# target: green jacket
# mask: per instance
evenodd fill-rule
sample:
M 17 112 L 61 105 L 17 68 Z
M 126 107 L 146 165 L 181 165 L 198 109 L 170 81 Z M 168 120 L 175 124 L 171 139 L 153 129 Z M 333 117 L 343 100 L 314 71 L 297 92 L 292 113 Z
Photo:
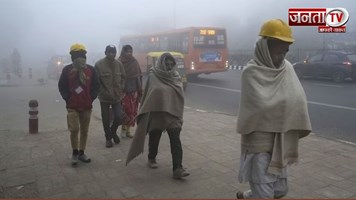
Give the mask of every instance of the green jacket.
M 123 65 L 120 61 L 116 60 L 116 59 L 112 61 L 108 60 L 106 57 L 96 62 L 95 67 L 97 74 L 99 78 L 100 87 L 98 97 L 101 102 L 112 103 L 116 103 L 120 102 L 123 96 L 124 83 L 126 75 L 125 72 Z

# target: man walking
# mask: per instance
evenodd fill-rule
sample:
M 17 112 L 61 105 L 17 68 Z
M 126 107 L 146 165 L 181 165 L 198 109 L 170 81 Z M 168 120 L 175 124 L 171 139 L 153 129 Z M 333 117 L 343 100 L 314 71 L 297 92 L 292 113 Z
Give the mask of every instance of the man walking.
M 148 167 L 154 169 L 158 168 L 158 164 L 156 159 L 158 152 L 159 143 L 163 132 L 167 132 L 170 142 L 172 162 L 173 179 L 181 179 L 191 174 L 182 166 L 183 158 L 183 151 L 180 136 L 183 123 L 184 101 L 183 87 L 180 75 L 177 71 L 177 64 L 173 56 L 169 53 L 163 53 L 158 59 L 154 67 L 150 69 L 146 83 L 137 120 L 137 128 L 127 156 L 126 164 L 144 151 L 144 143 L 147 132 L 149 137 L 148 146 Z
M 238 118 L 237 132 L 241 134 L 241 154 L 239 176 L 239 182 L 249 182 L 251 190 L 243 192 L 237 191 L 237 198 L 281 198 L 286 195 L 288 191 L 287 178 L 288 175 L 287 168 L 298 160 L 298 145 L 299 139 L 308 135 L 311 131 L 311 127 L 307 105 L 306 96 L 292 65 L 285 58 L 290 46 L 294 41 L 291 28 L 283 21 L 279 19 L 275 19 L 265 22 L 262 26 L 260 32 L 261 37 L 256 44 L 254 58 L 248 62 L 242 73 L 242 85 L 240 107 Z
M 66 103 L 66 107 L 68 112 L 67 117 L 68 128 L 71 134 L 70 136 L 71 144 L 73 150 L 72 155 L 72 165 L 76 166 L 79 160 L 88 164 L 91 160 L 84 152 L 86 146 L 91 115 L 92 109 L 92 102 L 97 98 L 99 84 L 96 72 L 92 66 L 86 64 L 86 54 L 87 52 L 85 46 L 81 44 L 73 44 L 70 49 L 70 53 L 72 61 L 72 64 L 65 66 L 62 71 L 58 84 L 59 92 Z M 80 138 L 79 135 L 79 130 L 80 132 Z
M 115 59 L 117 51 L 115 45 L 108 45 L 105 50 L 106 57 L 96 62 L 95 67 L 98 74 L 100 84 L 99 97 L 101 109 L 101 113 L 103 126 L 105 134 L 106 143 L 106 147 L 109 148 L 113 146 L 112 139 L 116 144 L 120 144 L 120 139 L 116 133 L 118 128 L 122 122 L 122 114 L 121 101 L 123 97 L 123 92 L 125 77 L 125 71 L 123 66 L 121 62 Z M 113 120 L 111 124 L 110 117 L 110 107 L 113 115 Z

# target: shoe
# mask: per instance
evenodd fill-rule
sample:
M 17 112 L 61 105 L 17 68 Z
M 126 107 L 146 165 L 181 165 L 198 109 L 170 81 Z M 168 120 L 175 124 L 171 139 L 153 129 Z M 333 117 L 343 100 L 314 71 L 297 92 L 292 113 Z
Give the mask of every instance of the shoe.
M 79 158 L 78 154 L 74 154 L 76 155 L 72 154 L 71 161 L 71 163 L 73 167 L 77 166 L 78 162 L 78 156 Z
M 106 146 L 107 148 L 111 148 L 113 145 L 111 141 L 112 140 L 106 140 Z
M 129 132 L 126 132 L 126 137 L 131 138 L 135 137 Z
M 151 160 L 149 158 L 148 163 L 149 164 L 147 164 L 149 168 L 154 169 L 158 168 L 158 165 L 155 159 Z
M 173 174 L 173 178 L 176 179 L 180 179 L 182 178 L 190 175 L 191 174 L 184 169 L 182 168 L 178 168 L 174 170 Z
M 123 130 L 120 135 L 121 138 L 125 138 L 126 136 L 126 134 Z
M 121 143 L 120 142 L 120 139 L 118 135 L 116 134 L 117 133 L 113 134 L 113 141 L 117 144 Z
M 243 192 L 239 191 L 237 191 L 236 196 L 237 199 L 244 199 Z
M 126 136 L 126 125 L 122 125 L 121 131 L 120 135 L 122 139 L 123 138 Z
M 86 163 L 92 162 L 90 161 L 92 160 L 85 155 L 87 154 L 83 154 L 79 155 L 78 159 L 83 162 Z

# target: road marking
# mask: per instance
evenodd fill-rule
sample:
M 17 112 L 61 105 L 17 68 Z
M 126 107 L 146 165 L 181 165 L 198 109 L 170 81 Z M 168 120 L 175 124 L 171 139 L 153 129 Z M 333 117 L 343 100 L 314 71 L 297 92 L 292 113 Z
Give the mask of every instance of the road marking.
M 329 107 L 342 109 L 347 110 L 356 111 L 356 108 L 352 107 L 344 106 L 337 105 L 324 103 L 312 101 L 306 101 L 310 104 L 312 104 L 316 105 Z M 240 90 L 231 89 L 225 88 L 212 86 L 200 84 L 192 83 L 188 83 L 191 85 L 193 85 L 201 87 L 211 88 L 234 92 L 239 93 L 242 91 Z
M 218 89 L 228 91 L 236 92 L 240 93 L 242 91 L 240 90 L 231 89 L 220 87 L 218 87 L 206 85 L 193 83 L 189 83 L 189 85 L 193 85 L 203 87 Z
M 345 140 L 337 139 L 337 141 L 351 145 L 352 145 L 356 146 L 356 143 L 350 142 Z
M 331 87 L 344 88 L 344 86 L 337 85 L 323 84 L 319 84 L 315 83 L 312 85 L 322 86 Z
M 324 106 L 335 108 L 338 108 L 347 110 L 356 111 L 356 108 L 344 106 L 336 105 L 332 104 L 320 103 L 321 102 L 308 101 L 309 104 L 312 104 Z

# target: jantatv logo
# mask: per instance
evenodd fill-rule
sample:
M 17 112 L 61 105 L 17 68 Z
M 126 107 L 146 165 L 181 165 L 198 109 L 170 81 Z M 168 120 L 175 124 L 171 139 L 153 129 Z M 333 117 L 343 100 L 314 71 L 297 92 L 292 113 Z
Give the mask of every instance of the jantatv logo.
M 346 32 L 346 27 L 345 25 L 349 19 L 349 15 L 348 11 L 344 8 L 290 8 L 288 13 L 289 25 L 292 26 L 318 26 L 318 33 L 342 33 Z

